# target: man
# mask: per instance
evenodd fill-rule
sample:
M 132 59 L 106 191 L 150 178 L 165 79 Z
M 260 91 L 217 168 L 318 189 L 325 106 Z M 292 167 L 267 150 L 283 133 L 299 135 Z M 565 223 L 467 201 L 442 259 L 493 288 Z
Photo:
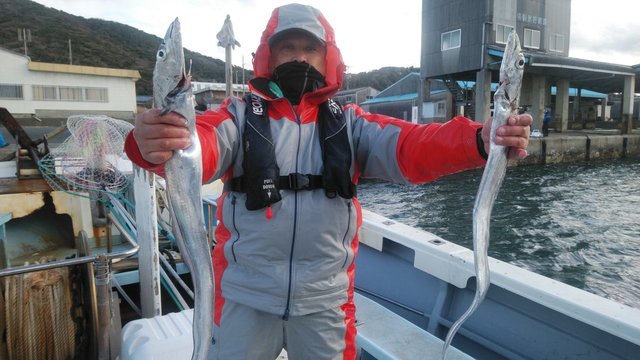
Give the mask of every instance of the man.
M 551 119 L 551 114 L 550 109 L 545 109 L 543 119 L 543 126 L 542 128 L 543 132 L 543 136 L 546 137 L 549 135 L 549 127 Z
M 358 231 L 363 214 L 354 192 L 360 176 L 399 182 L 423 183 L 448 174 L 484 165 L 491 122 L 483 125 L 459 116 L 444 124 L 417 125 L 385 116 L 367 113 L 353 104 L 343 109 L 330 99 L 341 87 L 345 68 L 330 25 L 317 9 L 305 5 L 289 4 L 275 9 L 262 36 L 254 61 L 255 78 L 250 82 L 251 97 L 226 99 L 219 110 L 207 112 L 198 117 L 197 129 L 203 151 L 203 181 L 224 179 L 226 190 L 218 201 L 216 240 L 213 255 L 216 282 L 213 357 L 221 359 L 275 359 L 284 346 L 291 359 L 352 359 L 356 357 L 353 294 L 354 259 L 358 248 Z M 162 164 L 173 155 L 171 151 L 189 146 L 188 133 L 181 118 L 175 114 L 160 116 L 158 110 L 149 110 L 137 116 L 134 129 L 124 145 L 131 159 L 145 168 L 162 173 Z M 511 118 L 508 124 L 499 129 L 496 142 L 509 147 L 511 158 L 525 158 L 531 120 L 529 114 Z

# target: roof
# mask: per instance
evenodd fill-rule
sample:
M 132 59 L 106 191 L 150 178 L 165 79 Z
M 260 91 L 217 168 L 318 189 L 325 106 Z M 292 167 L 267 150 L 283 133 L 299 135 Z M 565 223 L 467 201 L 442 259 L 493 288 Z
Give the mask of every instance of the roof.
M 139 103 L 143 103 L 154 100 L 153 99 L 153 96 L 147 95 L 137 95 L 136 98 L 136 102 Z
M 361 104 L 363 105 L 367 105 L 379 103 L 392 102 L 403 101 L 416 100 L 418 97 L 418 93 L 407 93 L 409 94 L 398 95 L 383 97 L 376 97 L 372 99 L 366 101 Z
M 141 76 L 138 70 L 133 70 L 98 67 L 77 65 L 36 62 L 31 61 L 29 56 L 24 55 L 5 48 L 0 47 L 0 51 L 17 56 L 25 58 L 27 61 L 29 71 L 53 72 L 74 74 L 78 74 L 102 76 L 130 78 L 135 81 L 139 80 Z
M 602 93 L 586 89 L 581 89 L 580 97 L 587 98 L 605 98 L 608 96 L 606 93 Z M 460 88 L 465 89 L 470 89 L 475 85 L 475 81 L 464 81 L 458 80 L 457 83 Z M 569 96 L 577 96 L 577 88 L 573 87 L 569 89 Z M 551 95 L 556 95 L 557 91 L 557 86 L 551 86 Z M 496 83 L 491 83 L 491 91 L 496 91 L 498 84 Z M 443 89 L 431 91 L 431 94 L 435 94 L 447 90 Z
M 378 91 L 372 87 L 366 86 L 368 87 L 361 87 L 357 88 L 349 89 L 342 90 L 337 93 L 336 96 L 341 96 L 345 95 L 352 94 L 362 91 L 373 90 Z
M 113 77 L 130 78 L 134 80 L 137 80 L 141 78 L 139 71 L 135 70 L 120 69 L 99 67 L 77 65 L 61 64 L 38 62 L 34 62 L 30 61 L 28 64 L 28 69 L 32 71 L 53 72 L 88 75 Z
M 625 77 L 632 76 L 637 77 L 640 72 L 640 64 L 632 66 L 568 57 L 557 55 L 525 52 L 525 56 L 528 65 L 525 70 L 529 73 L 543 75 L 547 76 L 551 79 L 565 79 L 569 81 L 572 87 L 586 89 L 605 94 L 620 92 L 624 90 Z M 502 49 L 488 48 L 487 53 L 496 58 L 502 58 L 504 52 Z M 500 61 L 497 61 L 489 65 L 495 70 L 499 69 Z M 640 92 L 640 81 L 635 81 L 635 92 Z
M 222 92 L 226 91 L 226 83 L 219 83 L 197 82 L 192 82 L 192 87 L 200 87 L 192 93 L 197 94 L 210 91 L 217 92 Z M 247 84 L 231 84 L 231 91 L 249 91 L 249 88 Z

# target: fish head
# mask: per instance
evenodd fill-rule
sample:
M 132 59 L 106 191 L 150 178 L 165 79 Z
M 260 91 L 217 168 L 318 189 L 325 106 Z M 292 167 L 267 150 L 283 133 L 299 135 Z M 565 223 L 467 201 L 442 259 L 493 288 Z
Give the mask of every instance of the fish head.
M 163 40 L 160 45 L 156 54 L 156 60 L 153 77 L 154 106 L 169 111 L 173 102 L 173 98 L 187 88 L 190 88 L 190 76 L 186 75 L 184 55 L 182 44 L 180 25 L 179 19 L 177 17 L 170 25 Z
M 504 86 L 506 96 L 509 101 L 517 103 L 519 97 L 525 63 L 525 58 L 522 52 L 518 35 L 514 29 L 510 34 L 507 41 L 500 70 L 500 84 Z

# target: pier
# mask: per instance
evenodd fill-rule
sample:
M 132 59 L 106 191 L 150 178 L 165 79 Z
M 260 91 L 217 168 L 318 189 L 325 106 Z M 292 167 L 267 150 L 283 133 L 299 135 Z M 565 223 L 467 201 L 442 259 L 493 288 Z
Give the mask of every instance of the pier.
M 548 137 L 538 138 L 531 138 L 528 147 L 529 156 L 525 159 L 517 161 L 516 165 L 537 165 L 548 164 L 571 163 L 583 161 L 615 159 L 640 156 L 640 130 L 634 129 L 628 134 L 622 134 L 620 130 L 606 130 L 593 129 L 589 130 L 568 130 L 561 133 L 550 133 Z

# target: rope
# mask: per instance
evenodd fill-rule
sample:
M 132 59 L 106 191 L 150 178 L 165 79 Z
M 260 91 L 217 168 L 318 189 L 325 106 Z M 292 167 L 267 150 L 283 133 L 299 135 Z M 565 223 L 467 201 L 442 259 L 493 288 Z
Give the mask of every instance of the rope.
M 75 358 L 77 325 L 70 315 L 74 308 L 68 268 L 58 268 L 54 269 L 4 277 L 3 289 L 5 309 L 7 350 L 8 358 L 17 360 L 38 359 L 65 360 Z

